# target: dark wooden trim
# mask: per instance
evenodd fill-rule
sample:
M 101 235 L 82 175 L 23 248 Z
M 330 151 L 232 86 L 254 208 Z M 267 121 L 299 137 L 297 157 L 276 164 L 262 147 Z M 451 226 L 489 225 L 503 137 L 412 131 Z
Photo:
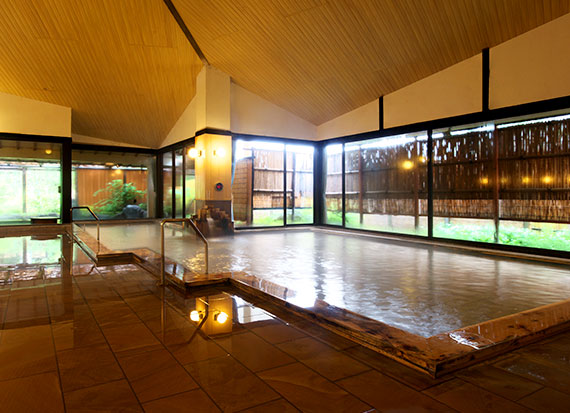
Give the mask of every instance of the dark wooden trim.
M 195 136 L 199 136 L 205 134 L 223 135 L 227 136 L 231 136 L 233 134 L 230 130 L 214 128 L 205 128 L 200 130 L 195 133 Z
M 485 113 L 489 111 L 490 93 L 490 59 L 489 48 L 482 49 L 482 112 Z
M 570 109 L 570 96 L 561 97 L 518 105 L 495 109 L 490 109 L 485 112 L 479 112 L 411 124 L 389 128 L 379 131 L 366 132 L 323 140 L 321 142 L 328 144 L 345 142 L 346 143 L 374 138 L 385 137 L 396 135 L 449 127 L 459 126 L 468 124 L 512 118 L 521 116 L 536 115 L 547 112 L 564 109 Z
M 205 65 L 209 64 L 207 59 L 189 30 L 184 21 L 178 12 L 171 0 L 163 0 L 165 4 L 176 21 L 182 31 L 192 46 L 194 50 L 198 56 Z
M 156 168 L 155 175 L 156 183 L 155 181 L 156 193 L 156 198 L 155 196 L 156 203 L 155 208 L 156 214 L 156 218 L 163 218 L 163 189 L 164 191 L 163 184 L 163 164 L 162 155 L 156 155 Z
M 157 150 L 148 148 L 140 148 L 120 146 L 104 145 L 98 145 L 78 143 L 74 143 L 72 142 L 71 146 L 72 150 L 98 151 L 101 152 L 116 152 L 131 153 L 152 155 L 156 155 Z
M 71 142 L 71 137 L 48 136 L 44 135 L 22 134 L 14 133 L 0 132 L 0 140 L 5 140 L 28 141 L 34 142 L 53 143 L 57 143 L 62 144 L 66 142 Z
M 288 144 L 314 145 L 321 141 L 316 141 L 301 139 L 288 138 L 284 137 L 270 136 L 249 134 L 235 133 L 231 133 L 233 139 L 237 139 L 246 141 L 257 140 L 261 140 L 269 142 L 276 142 Z
M 384 96 L 381 96 L 379 99 L 379 131 L 382 131 L 384 128 Z
M 284 184 L 283 193 L 283 226 L 287 226 L 287 154 L 286 147 L 284 147 L 283 150 L 283 186 Z M 294 194 L 291 195 L 294 196 Z
M 61 222 L 64 224 L 70 223 L 72 219 L 71 209 L 72 205 L 72 151 L 71 138 L 62 143 L 61 158 Z
M 342 142 L 342 148 L 341 163 L 342 161 L 341 170 L 341 176 L 342 182 L 341 180 L 342 202 L 342 227 L 344 228 L 346 224 L 346 186 L 345 171 L 346 167 L 345 164 L 346 160 L 345 151 L 345 146 Z
M 428 130 L 427 153 L 428 162 L 427 167 L 427 210 L 428 232 L 428 237 L 431 238 L 433 237 L 433 230 L 434 226 L 433 221 L 433 210 L 434 212 L 433 203 L 433 139 L 432 135 L 433 131 L 430 129 Z
M 324 145 L 320 144 L 315 145 L 313 168 L 313 223 L 317 225 L 323 223 L 324 205 L 324 189 L 323 180 L 325 175 L 324 170 L 323 156 L 324 150 Z
M 176 157 L 175 150 L 173 150 L 169 153 L 171 153 L 172 164 L 171 191 L 171 218 L 175 218 L 176 216 L 176 195 L 175 191 L 176 187 Z

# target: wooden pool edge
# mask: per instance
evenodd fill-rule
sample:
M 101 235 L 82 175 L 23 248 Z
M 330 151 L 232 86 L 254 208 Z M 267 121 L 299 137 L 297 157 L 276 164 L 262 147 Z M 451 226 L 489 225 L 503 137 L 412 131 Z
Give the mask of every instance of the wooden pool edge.
M 269 291 L 291 291 L 270 282 L 244 273 L 234 273 L 229 276 L 218 274 L 200 277 L 199 282 L 195 283 L 191 281 L 185 284 L 187 291 L 206 286 L 230 286 L 248 296 L 258 298 L 310 321 L 337 334 L 412 368 L 427 374 L 435 378 L 489 359 L 570 329 L 570 299 L 447 332 L 427 338 L 410 333 L 373 319 L 328 304 L 322 301 L 316 301 L 314 306 L 306 308 L 300 307 Z M 207 280 L 211 276 L 211 283 Z
M 428 338 L 413 334 L 381 322 L 317 300 L 312 307 L 305 308 L 294 304 L 287 299 L 295 294 L 292 290 L 261 278 L 241 272 L 212 274 L 201 274 L 190 270 L 167 258 L 166 262 L 168 278 L 172 286 L 182 292 L 202 287 L 231 286 L 244 294 L 261 299 L 308 320 L 350 340 L 433 377 L 440 376 L 469 366 L 570 329 L 570 299 L 517 313 L 433 336 Z M 140 249 L 129 251 L 112 251 L 102 246 L 89 234 L 83 233 L 81 237 L 76 234 L 74 238 L 83 249 L 91 250 L 90 258 L 98 265 L 135 264 L 156 276 L 160 275 L 160 254 L 148 249 Z M 92 251 L 102 248 L 97 255 Z

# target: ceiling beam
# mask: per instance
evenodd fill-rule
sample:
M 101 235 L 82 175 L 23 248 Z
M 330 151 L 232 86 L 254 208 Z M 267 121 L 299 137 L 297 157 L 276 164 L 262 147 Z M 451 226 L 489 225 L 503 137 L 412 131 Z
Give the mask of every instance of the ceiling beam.
M 198 56 L 205 65 L 209 65 L 208 61 L 194 38 L 174 5 L 171 0 L 163 0 L 165 4 L 188 40 L 192 46 L 194 50 Z

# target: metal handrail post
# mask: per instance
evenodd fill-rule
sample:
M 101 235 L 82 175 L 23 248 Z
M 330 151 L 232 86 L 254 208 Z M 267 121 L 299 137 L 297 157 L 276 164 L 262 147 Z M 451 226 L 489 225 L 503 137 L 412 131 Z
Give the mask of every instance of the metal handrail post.
M 70 210 L 71 216 L 71 220 L 73 223 L 73 210 L 80 209 L 85 209 L 89 211 L 92 216 L 93 216 L 97 223 L 97 235 L 98 249 L 100 245 L 100 219 L 92 210 L 89 206 L 75 206 L 77 207 L 72 207 Z M 72 232 L 72 237 L 73 235 L 73 224 L 71 228 Z
M 205 273 L 208 274 L 209 266 L 208 244 L 207 240 L 191 219 L 187 218 L 169 218 L 161 220 L 161 285 L 166 286 L 165 256 L 165 244 L 164 227 L 166 223 L 182 222 L 184 230 L 184 224 L 187 223 L 193 228 L 196 233 L 201 239 L 204 244 L 205 248 Z

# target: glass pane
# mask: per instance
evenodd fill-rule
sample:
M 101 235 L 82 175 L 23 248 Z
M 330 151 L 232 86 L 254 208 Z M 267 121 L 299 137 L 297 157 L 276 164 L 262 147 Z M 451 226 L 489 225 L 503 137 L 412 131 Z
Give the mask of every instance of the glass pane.
M 324 199 L 325 212 L 324 217 L 324 223 L 331 225 L 342 225 L 342 144 L 333 144 L 325 147 L 324 154 L 324 163 L 323 167 L 325 180 L 324 185 L 325 190 Z
M 17 223 L 28 223 L 31 218 L 59 218 L 61 205 L 61 173 L 60 158 L 61 145 L 57 144 L 26 141 L 20 141 L 0 140 L 0 223 L 12 224 Z
M 183 184 L 184 186 L 183 177 L 183 149 L 179 149 L 175 151 L 175 211 L 177 219 L 183 217 Z
M 283 197 L 284 183 L 284 145 L 279 143 L 273 143 L 258 141 L 250 142 L 253 155 L 253 215 L 252 226 L 279 226 L 284 224 L 283 211 L 284 201 Z
M 250 142 L 237 141 L 235 147 L 235 163 L 233 172 L 232 189 L 232 202 L 234 225 L 236 227 L 244 227 L 251 226 L 253 215 L 252 209 L 253 193 L 252 194 L 253 186 L 253 152 Z
M 345 178 L 346 212 L 345 223 L 346 227 L 422 235 L 427 235 L 427 134 L 420 133 L 381 138 L 345 144 Z
M 474 126 L 434 131 L 433 135 L 434 223 L 434 236 L 439 237 L 484 242 L 494 242 L 496 236 L 495 225 L 493 219 L 494 206 L 493 201 L 495 180 L 493 134 L 493 126 L 477 125 Z
M 313 165 L 314 147 L 307 145 L 286 145 L 287 157 L 287 224 L 300 224 L 313 223 Z
M 198 212 L 196 211 L 195 178 L 195 159 L 194 159 L 187 155 L 186 157 L 185 184 L 185 211 L 186 217 L 190 217 Z M 186 155 L 190 148 L 185 149 Z
M 499 217 L 500 223 L 498 241 L 505 244 L 539 248 L 570 251 L 570 115 L 552 117 L 498 125 L 495 132 L 500 143 L 498 157 L 500 191 L 499 204 Z
M 163 180 L 163 217 L 167 218 L 172 216 L 172 175 L 173 171 L 172 164 L 172 152 L 167 152 L 162 155 L 163 159 L 163 166 L 162 170 Z
M 90 206 L 100 219 L 132 219 L 154 217 L 155 203 L 154 178 L 155 156 L 149 155 L 120 152 L 73 150 L 72 155 L 72 206 Z M 73 214 L 75 219 L 92 219 L 89 213 L 84 210 L 76 210 Z

